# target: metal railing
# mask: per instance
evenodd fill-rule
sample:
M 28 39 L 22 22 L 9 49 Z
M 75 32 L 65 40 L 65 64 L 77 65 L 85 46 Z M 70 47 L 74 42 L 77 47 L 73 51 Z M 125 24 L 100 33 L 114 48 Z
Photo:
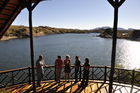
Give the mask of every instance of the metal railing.
M 24 67 L 26 68 L 14 69 L 15 70 L 0 71 L 0 88 L 1 88 L 13 85 L 24 83 L 30 83 L 32 82 L 31 77 L 31 68 L 29 67 Z M 140 88 L 137 87 L 140 87 L 140 71 L 133 70 L 129 70 L 125 69 L 115 68 L 114 78 L 113 82 L 116 87 L 118 86 L 124 87 L 132 91 L 134 89 L 135 89 L 140 92 Z M 89 77 L 90 80 L 94 80 L 94 82 L 102 82 L 103 84 L 107 84 L 109 80 L 110 71 L 111 67 L 107 66 L 91 66 L 90 70 Z M 49 66 L 44 68 L 44 75 L 43 79 L 44 81 L 49 80 L 55 80 L 55 67 L 53 66 Z M 70 79 L 74 80 L 75 78 L 75 70 L 74 66 L 71 66 L 71 68 Z M 79 80 L 83 79 L 82 78 L 83 71 L 83 67 L 81 65 L 81 69 L 79 73 Z M 64 79 L 64 72 L 62 71 L 61 79 Z M 130 93 L 129 91 L 128 93 Z
M 14 69 L 12 70 L 0 71 L 0 88 L 4 87 L 18 84 L 25 83 L 29 82 L 30 84 L 31 80 L 31 70 L 30 72 L 31 68 L 30 67 L 26 67 L 24 68 Z

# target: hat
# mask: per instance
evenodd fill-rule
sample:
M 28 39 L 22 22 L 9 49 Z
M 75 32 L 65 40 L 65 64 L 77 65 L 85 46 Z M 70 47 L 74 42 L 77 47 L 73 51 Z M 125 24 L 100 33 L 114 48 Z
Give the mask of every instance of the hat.
M 66 54 L 68 55 L 65 56 L 70 58 L 70 55 Z

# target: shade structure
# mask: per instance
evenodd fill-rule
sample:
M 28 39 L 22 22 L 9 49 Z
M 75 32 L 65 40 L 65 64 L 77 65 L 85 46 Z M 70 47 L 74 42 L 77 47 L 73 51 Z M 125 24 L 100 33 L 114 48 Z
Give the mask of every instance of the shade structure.
M 32 24 L 32 11 L 40 1 L 43 1 L 41 0 L 1 0 L 0 3 L 0 40 L 4 34 L 7 30 L 8 28 L 12 23 L 17 16 L 21 11 L 23 9 L 24 9 L 26 6 L 29 12 L 29 23 L 30 39 L 30 48 L 31 60 L 32 74 L 33 88 L 33 92 L 36 93 L 35 84 L 35 77 L 34 62 L 34 55 L 33 40 Z M 33 5 L 31 4 L 34 3 Z
M 27 7 L 29 12 L 29 23 L 30 37 L 30 41 L 31 55 L 32 71 L 33 83 L 34 93 L 35 93 L 36 89 L 35 91 L 35 86 L 34 69 L 34 57 L 33 40 L 32 23 L 32 11 L 39 2 L 43 0 L 1 0 L 0 3 L 0 40 L 8 28 L 14 20 L 19 13 L 20 13 L 23 8 Z M 113 35 L 112 52 L 111 63 L 111 67 L 110 80 L 109 89 L 109 93 L 113 93 L 112 92 L 113 76 L 114 72 L 115 61 L 116 49 L 117 31 L 117 27 L 118 23 L 117 24 L 118 18 L 118 8 L 122 5 L 125 0 L 108 0 L 110 4 L 114 7 L 114 20 Z M 36 3 L 33 5 L 32 7 L 32 3 Z
M 15 19 L 17 16 L 21 11 L 23 9 L 26 7 L 26 3 L 25 2 L 29 0 L 0 0 L 0 40 L 4 34 Z M 31 0 L 32 3 L 38 2 L 42 0 Z

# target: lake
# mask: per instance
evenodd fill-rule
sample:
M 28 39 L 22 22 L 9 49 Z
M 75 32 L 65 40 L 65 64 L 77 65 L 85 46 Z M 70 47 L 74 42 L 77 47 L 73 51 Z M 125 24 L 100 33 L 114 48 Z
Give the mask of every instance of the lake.
M 71 58 L 71 62 L 73 65 L 74 61 L 74 57 L 76 56 L 80 56 L 80 58 L 83 65 L 84 61 L 84 60 L 87 56 L 90 60 L 91 65 L 105 65 L 107 66 L 111 64 L 111 55 L 112 43 L 112 39 L 108 39 L 99 37 L 97 37 L 98 33 L 92 33 L 76 34 L 70 33 L 68 34 L 58 34 L 43 36 L 34 38 L 35 60 L 37 60 L 39 55 L 43 54 L 45 59 L 45 63 L 49 65 L 53 65 L 55 60 L 59 54 L 64 59 L 67 54 L 69 54 Z M 31 65 L 30 58 L 30 45 L 29 38 L 24 38 L 26 39 L 16 39 L 5 41 L 0 41 L 0 70 L 14 69 L 17 68 L 29 66 Z M 122 64 L 125 68 L 129 69 L 133 69 L 140 68 L 140 42 L 127 40 L 125 39 L 118 39 L 117 42 L 116 64 Z

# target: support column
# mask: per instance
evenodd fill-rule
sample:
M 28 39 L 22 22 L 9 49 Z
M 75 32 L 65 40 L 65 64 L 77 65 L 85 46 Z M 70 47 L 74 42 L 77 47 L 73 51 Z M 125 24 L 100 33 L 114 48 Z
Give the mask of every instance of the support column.
M 39 0 L 36 2 L 34 2 L 33 6 L 31 0 L 25 0 L 26 5 L 29 13 L 29 26 L 30 40 L 30 52 L 31 60 L 31 64 L 32 78 L 32 83 L 33 89 L 33 93 L 36 93 L 35 78 L 35 71 L 34 58 L 34 45 L 33 36 L 32 23 L 32 12 L 34 8 L 38 5 L 41 0 Z
M 115 68 L 116 52 L 116 48 L 117 40 L 117 30 L 118 16 L 118 8 L 115 8 L 114 11 L 114 21 L 113 34 L 112 48 L 111 62 L 111 69 L 110 74 L 109 87 L 109 93 L 112 93 L 113 85 L 113 79 Z
M 32 24 L 32 5 L 31 0 L 30 0 L 27 2 L 28 4 L 29 18 L 29 25 L 30 39 L 30 50 L 31 64 L 32 78 L 33 92 L 36 93 L 35 80 L 35 74 L 34 61 L 34 44 L 33 37 Z
M 33 88 L 33 92 L 36 93 L 35 80 L 35 74 L 34 61 L 34 46 L 33 37 L 32 24 L 32 10 L 30 8 L 29 13 L 29 24 L 30 38 L 30 46 L 31 58 L 31 62 L 32 76 Z M 30 3 L 30 5 L 31 5 L 31 4 Z
M 115 70 L 115 66 L 116 56 L 116 51 L 117 37 L 117 33 L 118 19 L 118 8 L 123 4 L 125 0 L 108 0 L 109 3 L 113 6 L 114 10 L 114 20 L 113 33 L 112 48 L 111 63 L 111 68 L 109 80 L 109 93 L 112 93 L 113 87 L 113 82 L 114 78 L 113 78 Z

